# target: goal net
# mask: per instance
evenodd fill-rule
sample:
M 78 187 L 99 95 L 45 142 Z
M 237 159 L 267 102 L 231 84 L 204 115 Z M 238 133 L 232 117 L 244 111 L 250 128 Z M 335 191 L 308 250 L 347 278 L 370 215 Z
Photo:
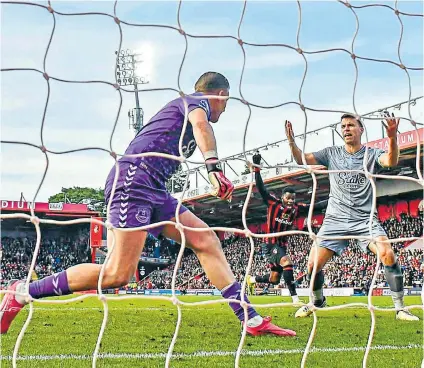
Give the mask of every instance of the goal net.
M 125 34 L 131 30 L 161 29 L 183 39 L 185 47 L 179 64 L 176 87 L 145 88 L 140 81 L 138 93 L 164 93 L 174 96 L 185 96 L 192 92 L 183 87 L 182 76 L 188 57 L 194 57 L 190 52 L 191 43 L 200 40 L 210 40 L 235 44 L 242 56 L 236 88 L 239 97 L 230 97 L 230 101 L 247 109 L 244 130 L 238 133 L 243 136 L 243 157 L 237 159 L 247 162 L 252 160 L 247 153 L 247 139 L 252 113 L 255 109 L 275 109 L 288 106 L 298 109 L 303 117 L 303 152 L 307 151 L 307 142 L 311 114 L 324 113 L 340 114 L 349 113 L 362 119 L 365 124 L 365 140 L 370 141 L 368 131 L 373 124 L 381 125 L 381 114 L 367 115 L 357 108 L 358 88 L 361 82 L 361 68 L 366 68 L 366 64 L 376 64 L 397 68 L 398 72 L 403 74 L 407 87 L 405 95 L 407 109 L 400 117 L 404 128 L 414 129 L 416 136 L 416 177 L 396 176 L 370 173 L 365 164 L 361 172 L 370 180 L 373 190 L 373 204 L 370 216 L 370 235 L 372 220 L 376 207 L 378 179 L 413 182 L 423 187 L 420 138 L 418 130 L 422 123 L 412 114 L 410 106 L 413 99 L 413 83 L 415 77 L 422 85 L 422 77 L 416 75 L 423 70 L 422 65 L 409 65 L 403 61 L 402 47 L 406 41 L 403 36 L 405 26 L 411 18 L 422 20 L 423 15 L 402 10 L 402 2 L 386 3 L 364 3 L 336 2 L 340 14 L 349 14 L 352 33 L 348 48 L 334 47 L 312 49 L 306 46 L 301 34 L 308 25 L 304 22 L 303 2 L 293 3 L 297 18 L 294 42 L 290 43 L 267 42 L 257 43 L 243 37 L 243 28 L 250 2 L 241 3 L 239 22 L 232 33 L 216 35 L 208 25 L 208 34 L 198 34 L 187 30 L 181 19 L 185 4 L 183 0 L 177 4 L 176 25 L 144 22 L 138 22 L 136 16 L 124 12 L 120 15 L 119 8 L 126 5 L 116 1 L 112 12 L 108 13 L 95 10 L 96 2 L 92 3 L 93 11 L 83 12 L 58 10 L 54 2 L 30 2 L 2 1 L 2 7 L 19 7 L 20 11 L 45 11 L 51 18 L 51 32 L 46 44 L 36 46 L 44 49 L 42 66 L 37 68 L 8 67 L 1 69 L 2 73 L 20 73 L 35 74 L 43 78 L 46 84 L 45 101 L 41 117 L 39 138 L 26 141 L 3 139 L 2 146 L 25 146 L 42 153 L 44 160 L 44 169 L 33 200 L 36 201 L 49 173 L 49 164 L 53 156 L 64 156 L 88 150 L 94 150 L 111 156 L 119 169 L 119 158 L 124 156 L 116 150 L 113 138 L 119 126 L 118 122 L 123 108 L 123 94 L 134 94 L 133 87 L 120 85 L 115 68 L 115 80 L 80 79 L 76 78 L 68 79 L 66 75 L 56 75 L 49 61 L 50 54 L 57 51 L 56 47 L 67 48 L 66 44 L 56 45 L 56 37 L 62 21 L 91 22 L 94 16 L 109 22 L 114 29 L 118 62 L 121 50 L 125 48 Z M 83 148 L 69 149 L 51 148 L 47 138 L 49 127 L 46 121 L 54 103 L 51 92 L 58 83 L 73 85 L 92 85 L 113 91 L 116 95 L 117 107 L 107 147 L 91 145 Z M 246 74 L 246 66 L 249 62 L 248 48 L 261 51 L 267 48 L 275 48 L 291 53 L 289 62 L 282 64 L 288 68 L 291 61 L 304 65 L 296 99 L 282 101 L 271 105 L 259 104 L 250 101 L 248 89 L 244 85 L 246 79 L 251 80 Z M 305 92 L 313 58 L 322 57 L 332 53 L 339 53 L 350 57 L 352 77 L 350 86 L 345 86 L 345 97 L 350 99 L 352 109 L 317 108 Z M 364 10 L 373 8 L 393 14 L 393 26 L 400 30 L 395 52 L 396 58 L 376 58 L 365 55 L 358 51 L 359 36 L 361 32 L 361 16 L 366 17 Z M 261 234 L 250 231 L 247 223 L 248 205 L 253 192 L 254 184 L 250 184 L 242 209 L 243 229 L 221 226 L 212 230 L 244 235 L 250 242 L 250 258 L 244 274 L 249 276 L 252 266 L 254 251 L 254 239 L 297 234 L 308 235 L 316 247 L 322 239 L 315 234 L 312 227 L 313 208 L 317 191 L 317 175 L 331 172 L 307 165 L 303 154 L 303 165 L 295 166 L 306 171 L 312 178 L 311 208 L 307 218 L 307 231 L 294 230 L 275 234 Z M 85 294 L 64 300 L 30 300 L 29 313 L 16 341 L 12 359 L 13 367 L 17 365 L 20 347 L 25 333 L 34 316 L 34 303 L 64 304 L 95 297 L 103 303 L 104 313 L 96 344 L 93 348 L 92 363 L 95 367 L 99 360 L 100 348 L 109 317 L 108 302 L 111 297 L 103 294 L 101 286 L 105 267 L 113 251 L 114 242 L 106 257 L 98 282 L 98 295 Z M 206 229 L 190 229 L 180 224 L 177 207 L 175 228 L 181 233 L 182 243 L 172 275 L 172 298 L 156 295 L 142 296 L 146 299 L 155 299 L 174 304 L 178 311 L 178 316 L 173 337 L 166 355 L 166 367 L 171 365 L 174 347 L 177 341 L 182 321 L 182 307 L 188 304 L 201 308 L 208 304 L 225 303 L 231 301 L 223 299 L 188 303 L 180 299 L 176 292 L 176 280 L 186 244 L 184 234 L 185 230 L 202 231 Z M 76 223 L 93 222 L 106 226 L 113 234 L 116 230 L 109 221 L 102 222 L 94 219 L 78 219 L 66 221 L 59 221 L 37 218 L 33 210 L 31 215 L 19 213 L 1 214 L 1 221 L 19 218 L 29 221 L 34 225 L 37 241 L 26 283 L 30 283 L 40 249 L 42 234 L 40 225 L 44 223 L 65 226 Z M 372 304 L 372 293 L 380 264 L 378 259 L 369 292 L 367 303 L 346 304 L 325 308 L 322 313 L 352 307 L 369 309 L 371 324 L 362 365 L 366 366 L 376 328 L 375 311 L 394 312 L 393 308 L 380 308 Z M 312 326 L 300 366 L 305 367 L 318 327 L 318 318 L 314 309 Z M 180 144 L 180 156 L 176 157 L 157 153 L 143 153 L 132 157 L 150 156 L 155 155 L 179 160 L 186 169 L 203 162 L 187 159 L 182 155 L 182 138 Z M 244 326 L 235 356 L 234 366 L 239 367 L 246 338 L 246 328 Z M 255 304 L 254 308 L 274 307 L 283 308 L 292 307 L 294 303 L 276 303 L 272 304 Z M 366 238 L 353 235 L 336 239 L 362 239 L 373 240 L 372 235 Z M 391 239 L 390 243 L 420 239 L 419 237 Z M 179 201 L 181 207 L 188 189 L 187 180 Z M 319 23 L 319 14 L 322 3 L 316 3 L 315 21 Z M 162 222 L 140 228 L 145 230 L 172 222 Z M 196 43 L 195 52 L 200 54 L 208 52 Z M 422 309 L 423 305 L 410 305 L 407 309 Z M 247 317 L 247 304 L 242 298 L 241 303 Z M 242 296 L 246 290 L 246 277 L 242 284 Z M 112 199 L 118 177 L 115 177 L 111 198 Z M 313 310 L 311 286 L 309 305 Z M 183 134 L 187 126 L 187 105 Z M 122 299 L 142 297 L 134 295 L 120 298 Z M 316 276 L 316 268 L 312 275 L 311 285 Z M 266 59 L 256 59 L 260 63 L 267 63 Z M 111 203 L 107 207 L 107 219 Z M 277 129 L 284 130 L 280 123 Z M 365 158 L 366 163 L 368 151 L 367 147 Z M 331 106 L 330 100 L 325 106 Z M 277 165 L 285 168 L 289 165 Z M 206 96 L 211 99 L 217 96 Z M 2 294 L 10 292 L 2 290 Z

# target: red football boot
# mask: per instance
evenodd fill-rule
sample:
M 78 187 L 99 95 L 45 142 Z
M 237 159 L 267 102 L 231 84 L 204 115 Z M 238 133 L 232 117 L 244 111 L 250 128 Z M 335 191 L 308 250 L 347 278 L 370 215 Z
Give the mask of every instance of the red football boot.
M 6 295 L 5 293 L 0 306 L 0 334 L 6 334 L 11 324 L 16 316 L 25 305 L 18 303 L 15 297 L 15 294 L 7 293 Z M 7 290 L 16 291 L 16 287 L 18 286 L 21 281 L 14 280 L 9 283 Z
M 272 318 L 268 316 L 263 318 L 263 321 L 259 326 L 255 327 L 247 327 L 247 334 L 251 335 L 252 336 L 257 336 L 266 334 L 270 334 L 280 336 L 296 336 L 296 332 L 292 330 L 287 329 L 283 329 L 271 323 Z

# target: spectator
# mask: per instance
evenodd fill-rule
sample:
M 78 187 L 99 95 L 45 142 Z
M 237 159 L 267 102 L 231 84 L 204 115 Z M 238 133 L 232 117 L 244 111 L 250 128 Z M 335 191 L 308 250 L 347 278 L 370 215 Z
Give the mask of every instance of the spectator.
M 35 273 L 41 278 L 79 263 L 86 262 L 90 259 L 89 234 L 87 228 L 55 236 L 43 230 L 40 251 L 36 262 Z M 342 257 L 335 257 L 325 266 L 326 287 L 356 287 L 368 292 L 375 269 L 375 256 L 363 253 L 353 240 L 351 246 L 346 249 Z M 37 239 L 29 236 L 23 237 L 3 236 L 1 240 L 0 248 L 1 256 L 1 275 L 0 286 L 5 286 L 10 279 L 26 279 Z M 213 286 L 203 272 L 198 259 L 191 250 L 186 249 L 177 275 L 176 284 L 181 290 L 194 289 L 211 289 Z M 393 246 L 403 271 L 406 286 L 415 286 L 422 282 L 424 268 L 423 249 L 409 250 L 403 242 L 396 242 Z M 237 280 L 241 282 L 245 274 L 251 250 L 250 239 L 231 234 L 223 242 L 223 249 Z M 423 217 L 422 212 L 418 218 L 401 213 L 399 222 L 396 218 L 390 218 L 382 224 L 390 239 L 420 237 L 423 233 Z M 294 263 L 295 279 L 298 279 L 298 287 L 307 287 L 307 281 L 303 277 L 307 267 L 307 257 L 312 243 L 308 235 L 294 235 L 289 237 L 289 253 Z M 149 235 L 142 257 L 157 257 L 157 246 L 160 242 L 159 258 L 175 260 L 180 247 L 164 238 L 155 239 Z M 128 285 L 132 289 L 169 289 L 171 286 L 174 264 L 166 270 L 155 271 L 137 285 Z M 267 270 L 267 261 L 259 245 L 261 239 L 254 239 L 254 257 L 250 274 L 260 274 Z M 376 285 L 387 287 L 381 265 L 377 275 Z
M 84 262 L 90 262 L 91 256 L 89 241 L 89 229 L 81 229 L 72 233 L 66 233 L 59 235 L 49 235 L 48 231 L 42 232 L 41 242 L 34 271 L 38 278 L 43 278 L 56 272 L 59 272 L 73 265 Z M 31 236 L 19 237 L 14 237 L 9 235 L 1 237 L 1 247 L 2 251 L 1 266 L 0 286 L 5 287 L 10 279 L 24 279 L 27 277 L 35 248 L 36 242 L 36 238 Z

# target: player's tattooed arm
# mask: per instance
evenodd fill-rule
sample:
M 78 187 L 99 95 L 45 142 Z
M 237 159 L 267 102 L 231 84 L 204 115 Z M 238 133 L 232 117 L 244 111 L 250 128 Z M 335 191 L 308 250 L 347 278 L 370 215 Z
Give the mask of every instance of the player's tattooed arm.
M 296 144 L 293 130 L 292 125 L 290 121 L 286 120 L 285 123 L 285 130 L 290 149 L 293 157 L 295 161 L 298 165 L 302 165 L 303 164 L 302 157 L 302 152 L 298 147 Z M 319 164 L 312 153 L 305 153 L 306 164 L 311 165 L 317 165 Z
M 398 165 L 399 159 L 399 149 L 397 141 L 397 134 L 400 118 L 395 118 L 393 112 L 391 118 L 389 113 L 387 111 L 385 122 L 383 120 L 382 122 L 386 129 L 387 136 L 389 140 L 388 151 L 379 156 L 379 164 L 383 167 L 394 167 Z

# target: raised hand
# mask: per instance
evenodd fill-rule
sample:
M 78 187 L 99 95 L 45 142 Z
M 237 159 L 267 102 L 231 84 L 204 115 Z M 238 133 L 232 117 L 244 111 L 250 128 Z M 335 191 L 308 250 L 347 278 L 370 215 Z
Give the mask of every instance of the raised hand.
M 400 118 L 395 118 L 394 113 L 392 113 L 391 117 L 389 112 L 385 111 L 385 123 L 383 120 L 382 122 L 385 127 L 387 135 L 390 139 L 396 137 L 400 120 Z
M 287 120 L 285 122 L 285 130 L 286 136 L 288 140 L 289 143 L 294 142 L 294 134 L 291 122 Z
M 224 200 L 231 201 L 233 190 L 234 192 L 234 186 L 230 180 L 226 178 L 222 171 L 211 171 L 208 175 L 211 183 L 213 187 L 213 190 L 211 194 Z
M 213 187 L 211 194 L 224 200 L 231 201 L 233 190 L 234 192 L 234 186 L 230 180 L 226 178 L 222 170 L 219 162 L 217 162 L 217 158 L 213 158 L 206 161 L 206 166 L 208 173 L 209 180 Z
M 253 155 L 252 160 L 253 158 L 253 163 L 256 165 L 260 165 L 262 158 L 260 153 L 258 152 L 257 152 Z

